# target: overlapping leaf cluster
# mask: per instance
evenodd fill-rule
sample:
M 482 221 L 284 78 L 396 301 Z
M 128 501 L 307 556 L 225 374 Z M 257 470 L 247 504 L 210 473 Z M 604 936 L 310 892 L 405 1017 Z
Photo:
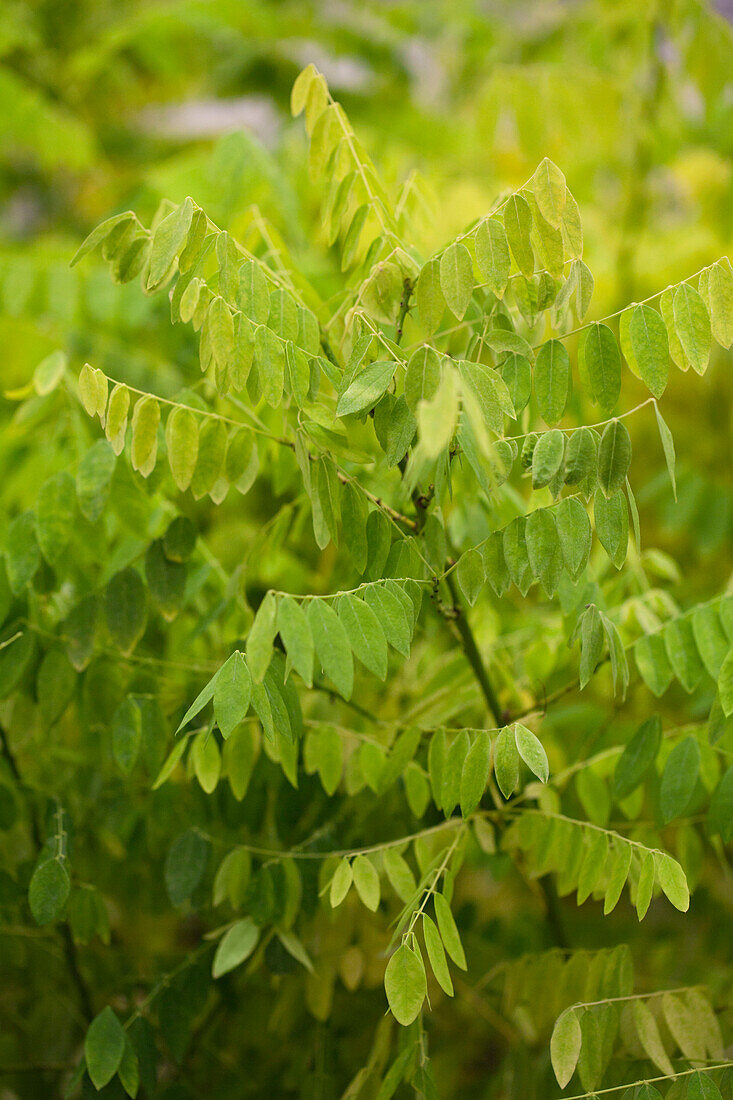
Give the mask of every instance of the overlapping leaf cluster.
M 293 88 L 292 110 L 305 113 L 312 176 L 323 188 L 321 231 L 344 273 L 340 294 L 327 302 L 280 247 L 246 248 L 190 198 L 161 206 L 149 230 L 132 211 L 113 216 L 90 235 L 75 258 L 100 253 L 118 284 L 139 279 L 142 294 L 168 293 L 171 321 L 198 332 L 201 379 L 172 396 L 111 377 L 95 363 L 83 365 L 77 387 L 61 352 L 39 364 L 18 427 L 47 400 L 69 403 L 74 427 L 97 433 L 72 464 L 45 479 L 35 502 L 9 523 L 0 578 L 2 696 L 19 700 L 8 721 L 14 738 L 29 708 L 47 737 L 75 721 L 102 739 L 114 774 L 176 814 L 180 833 L 163 832 L 162 885 L 174 910 L 205 913 L 205 935 L 137 1002 L 127 997 L 124 1025 L 111 1004 L 93 1012 L 72 1088 L 155 1094 L 157 1048 L 179 1065 L 216 988 L 283 980 L 282 1010 L 329 1020 L 337 982 L 372 1006 L 382 985 L 397 1029 L 383 1031 L 344 1095 L 389 1097 L 404 1083 L 423 1096 L 436 1096 L 428 1008 L 459 992 L 472 971 L 460 904 L 462 871 L 513 875 L 552 910 L 557 895 L 596 900 L 609 915 L 627 890 L 640 920 L 660 893 L 686 913 L 703 845 L 721 846 L 733 836 L 733 770 L 726 766 L 733 706 L 733 623 L 730 596 L 659 615 L 646 584 L 638 507 L 631 487 L 633 422 L 653 411 L 667 472 L 675 485 L 675 446 L 659 407 L 672 365 L 704 375 L 711 357 L 733 344 L 733 273 L 726 258 L 610 318 L 587 322 L 594 280 L 584 261 L 580 213 L 561 171 L 545 157 L 528 181 L 434 255 L 425 257 L 320 73 L 309 65 Z M 627 949 L 543 955 L 506 967 L 499 1009 L 526 1044 L 546 1043 L 561 1088 L 577 1073 L 583 1090 L 646 1077 L 648 1066 L 706 1096 L 730 1086 L 730 1075 L 698 1073 L 723 1056 L 720 1026 L 707 994 L 695 988 L 635 995 Z M 110 937 L 103 885 L 87 881 L 74 849 L 86 823 L 69 824 L 61 798 L 34 795 L 34 852 L 27 880 L 29 910 L 39 927 L 57 923 L 71 945 Z M 552 723 L 554 699 L 590 686 L 623 704 L 633 678 L 626 651 L 632 647 L 645 692 L 644 721 L 625 741 L 571 762 Z M 506 664 L 481 621 L 511 603 L 553 641 L 554 690 L 546 700 L 527 683 L 520 642 Z M 241 566 L 228 576 L 192 519 L 210 507 L 232 514 L 264 486 L 261 525 Z M 654 706 L 675 678 L 689 694 L 704 688 L 702 721 L 665 728 Z M 269 580 L 294 571 L 298 556 L 335 562 L 315 591 L 308 573 L 285 591 Z M 624 363 L 652 397 L 622 412 Z M 192 821 L 174 807 L 189 794 L 194 779 L 207 808 Z M 270 571 L 267 557 L 287 553 L 289 568 Z M 247 569 L 265 582 L 248 588 Z

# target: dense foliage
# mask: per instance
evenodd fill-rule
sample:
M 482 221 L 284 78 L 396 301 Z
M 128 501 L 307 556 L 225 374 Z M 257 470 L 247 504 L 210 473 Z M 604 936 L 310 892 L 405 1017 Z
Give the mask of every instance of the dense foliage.
M 327 14 L 298 8 L 184 2 L 173 9 L 71 5 L 77 21 L 8 5 L 1 74 L 9 102 L 2 182 L 10 211 L 2 251 L 4 543 L 0 567 L 0 790 L 3 1017 L 0 1064 L 10 1095 L 421 1097 L 733 1096 L 729 846 L 733 838 L 733 606 L 728 549 L 733 521 L 729 450 L 733 282 L 730 260 L 731 32 L 697 3 L 640 13 L 631 5 L 593 3 L 553 16 L 524 41 L 507 8 L 493 25 L 470 4 L 447 7 L 446 23 L 465 44 L 449 67 L 438 60 L 453 44 L 422 5 Z M 198 63 L 216 93 L 267 88 L 279 104 L 309 35 L 338 44 L 347 28 L 352 50 L 378 78 L 347 114 L 313 63 L 294 80 L 290 105 L 306 126 L 285 124 L 277 154 L 241 133 L 175 150 L 163 136 L 130 137 L 116 103 L 142 105 L 180 90 Z M 396 71 L 393 53 L 426 42 L 439 100 Z M 79 248 L 70 241 L 112 208 Z M 481 50 L 502 61 L 487 79 Z M 379 134 L 384 173 L 370 159 Z

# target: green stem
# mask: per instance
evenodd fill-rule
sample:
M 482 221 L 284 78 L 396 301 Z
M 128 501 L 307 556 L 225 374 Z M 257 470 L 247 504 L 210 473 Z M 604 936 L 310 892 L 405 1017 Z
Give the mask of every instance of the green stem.
M 478 682 L 491 714 L 497 726 L 502 726 L 505 716 L 480 654 L 476 641 L 452 575 L 448 575 L 445 579 L 453 602 L 455 613 L 454 623 L 460 639 L 463 650 Z
M 406 277 L 403 286 L 403 295 L 400 304 L 398 317 L 396 323 L 396 334 L 395 343 L 399 345 L 402 339 L 404 322 L 408 312 L 410 300 L 413 289 L 411 281 Z
M 64 921 L 59 926 L 66 961 L 69 972 L 77 991 L 83 1015 L 88 1022 L 94 1017 L 91 995 L 80 969 L 77 950 L 68 922 Z M 11 747 L 4 727 L 0 726 L 0 743 L 7 759 L 10 771 L 18 787 L 26 797 L 32 839 L 36 851 L 40 854 L 43 848 L 43 843 L 40 826 L 35 808 L 29 795 L 29 789 L 24 781 L 16 759 Z

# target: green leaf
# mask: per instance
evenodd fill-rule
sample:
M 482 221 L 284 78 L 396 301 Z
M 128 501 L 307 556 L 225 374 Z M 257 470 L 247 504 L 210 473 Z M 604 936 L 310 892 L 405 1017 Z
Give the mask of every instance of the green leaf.
M 252 679 L 247 665 L 241 652 L 234 651 L 217 673 L 214 695 L 214 716 L 223 738 L 227 739 L 236 726 L 243 720 L 248 710 L 251 697 Z
M 256 325 L 265 325 L 268 319 L 270 304 L 268 285 L 259 263 L 256 259 L 245 260 L 240 269 L 239 282 L 238 304 L 247 317 Z
M 369 207 L 365 202 L 355 212 L 343 239 L 341 266 L 342 271 L 348 270 L 354 263 L 358 256 L 362 233 L 369 211 Z
M 581 651 L 580 670 L 580 684 L 581 690 L 587 685 L 600 659 L 603 649 L 603 630 L 601 618 L 596 606 L 592 604 L 587 607 L 580 620 Z
M 185 713 L 176 731 L 176 734 L 204 708 L 213 698 L 216 688 L 216 684 L 220 670 L 218 670 L 215 674 L 208 682 Z
M 326 794 L 330 797 L 334 795 L 341 780 L 343 768 L 343 752 L 341 738 L 336 730 L 328 726 L 317 729 L 310 729 L 307 735 L 304 748 L 304 758 L 307 772 L 317 771 Z
M 719 1022 L 707 996 L 699 989 L 692 987 L 685 992 L 685 999 L 688 1005 L 697 1018 L 699 1027 L 705 1032 L 705 1039 L 709 1056 L 717 1061 L 723 1057 L 724 1046 Z
M 641 857 L 641 862 L 636 889 L 636 907 L 638 919 L 642 920 L 647 911 L 652 898 L 655 876 L 655 868 L 653 852 L 647 851 Z
M 158 403 L 153 397 L 145 396 L 138 400 L 133 411 L 132 424 L 132 435 L 131 458 L 133 469 L 137 470 L 144 478 L 148 477 L 155 466 L 157 455 L 157 434 L 160 417 L 160 408 Z
M 330 887 L 330 903 L 332 908 L 338 907 L 343 901 L 347 895 L 353 881 L 353 872 L 351 863 L 348 859 L 343 857 L 337 866 Z
M 528 729 L 519 722 L 515 722 L 513 726 L 515 742 L 520 757 L 537 778 L 543 783 L 547 783 L 549 776 L 549 765 L 545 751 L 539 739 Z
M 257 944 L 259 937 L 259 930 L 252 917 L 248 916 L 235 922 L 225 933 L 217 947 L 212 966 L 212 977 L 216 979 L 234 969 L 247 959 L 252 953 Z
M 532 185 L 534 196 L 541 214 L 549 224 L 556 228 L 561 225 L 566 203 L 566 197 L 567 189 L 564 174 L 552 161 L 545 156 L 532 177 Z
M 438 984 L 449 997 L 454 995 L 453 986 L 441 937 L 436 924 L 428 914 L 423 913 L 422 921 L 424 938 L 430 964 Z
M 407 903 L 414 897 L 416 890 L 415 878 L 409 865 L 402 855 L 394 848 L 388 848 L 383 853 L 383 866 L 390 883 L 402 902 Z
M 489 330 L 483 338 L 486 345 L 497 354 L 508 353 L 514 353 L 522 355 L 530 361 L 534 359 L 534 353 L 532 347 L 524 337 L 510 329 L 498 327 Z M 484 377 L 492 377 L 491 368 L 482 371 Z
M 388 642 L 394 649 L 405 657 L 409 656 L 410 649 L 412 628 L 403 603 L 398 598 L 386 585 L 376 584 L 365 589 L 365 601 L 375 614 L 379 620 Z
M 309 955 L 301 941 L 294 933 L 285 931 L 278 931 L 277 935 L 280 942 L 289 954 L 307 970 L 311 974 L 316 973 Z
M 473 267 L 470 255 L 466 246 L 459 242 L 454 242 L 444 251 L 440 259 L 440 282 L 442 293 L 449 308 L 459 321 L 463 318 L 472 296 L 474 285 Z
M 95 1088 L 99 1090 L 109 1083 L 117 1072 L 121 1064 L 125 1048 L 126 1038 L 124 1029 L 118 1018 L 110 1006 L 106 1006 L 99 1015 L 97 1015 L 88 1028 L 84 1043 L 84 1054 L 87 1071 Z
M 441 287 L 440 272 L 440 261 L 436 258 L 427 262 L 421 270 L 417 281 L 415 294 L 418 311 L 422 322 L 429 333 L 433 333 L 438 327 L 443 316 L 446 306 Z
M 193 772 L 204 793 L 211 794 L 217 787 L 221 774 L 221 757 L 216 739 L 212 736 L 210 730 L 203 730 L 194 739 L 189 759 L 193 767 Z
M 79 395 L 86 412 L 91 416 L 103 416 L 107 403 L 107 379 L 101 370 L 92 367 L 86 362 L 82 368 L 79 378 Z
M 210 851 L 210 842 L 196 829 L 190 829 L 176 838 L 170 848 L 165 862 L 164 875 L 166 890 L 172 905 L 179 906 L 189 899 L 200 882 L 208 863 Z
M 699 1070 L 689 1078 L 687 1090 L 687 1100 L 722 1100 L 720 1089 L 712 1079 Z
M 552 425 L 560 421 L 564 414 L 569 396 L 570 374 L 570 363 L 568 354 L 561 340 L 553 339 L 544 343 L 538 351 L 534 374 L 534 386 L 540 413 L 547 424 Z
M 671 903 L 681 912 L 688 912 L 690 899 L 689 890 L 685 874 L 679 863 L 666 853 L 656 853 L 656 873 L 659 884 L 664 893 Z
M 33 512 L 28 510 L 15 517 L 8 526 L 5 541 L 5 566 L 10 589 L 16 596 L 23 591 L 36 573 L 40 565 L 40 553 L 36 535 L 36 518 Z
M 252 773 L 260 751 L 260 742 L 259 731 L 251 725 L 240 727 L 234 731 L 223 747 L 222 757 L 232 793 L 238 802 L 242 801 L 249 788 Z M 254 685 L 252 685 L 252 694 L 254 697 Z
M 299 74 L 295 81 L 291 90 L 291 95 L 290 102 L 291 112 L 295 118 L 305 109 L 308 98 L 313 82 L 318 76 L 317 70 L 314 64 L 309 63 Z
M 634 648 L 635 660 L 640 673 L 645 683 L 656 697 L 660 697 L 669 688 L 674 675 L 667 654 L 663 636 L 660 633 L 641 637 L 637 642 Z
M 85 518 L 94 524 L 103 513 L 109 496 L 116 463 L 114 450 L 106 440 L 97 440 L 86 452 L 78 466 L 76 478 L 76 492 L 80 510 Z
M 208 220 L 202 209 L 198 208 L 194 212 L 185 244 L 178 257 L 178 268 L 181 273 L 189 272 L 194 267 L 201 257 L 207 237 L 208 229 Z
M 115 228 L 122 229 L 127 225 L 136 221 L 136 215 L 131 210 L 118 214 L 104 221 L 93 230 L 85 239 L 70 262 L 71 267 L 75 266 L 81 258 L 102 244 L 110 235 Z
M 686 691 L 690 693 L 696 689 L 704 675 L 704 669 L 695 644 L 690 617 L 682 617 L 669 622 L 664 630 L 664 642 L 668 658 L 675 675 Z
M 440 893 L 434 893 L 433 898 L 438 927 L 446 951 L 453 962 L 462 970 L 467 970 L 467 965 L 465 955 L 456 923 L 448 902 L 444 895 Z
M 483 364 L 463 360 L 458 363 L 461 379 L 465 384 L 462 388 L 463 405 L 468 416 L 475 407 L 477 415 L 472 418 L 474 426 L 478 420 L 478 426 L 475 430 L 485 437 L 487 426 L 499 434 L 503 433 L 505 415 L 514 417 L 515 413 L 508 390 L 501 377 L 495 370 Z M 484 451 L 487 443 L 484 438 Z
M 249 492 L 257 477 L 259 470 L 259 457 L 257 447 L 253 435 L 245 429 L 237 431 L 228 438 L 223 477 L 243 495 Z
M 521 195 L 514 194 L 509 197 L 504 208 L 503 220 L 507 238 L 513 257 L 520 272 L 530 278 L 534 270 L 534 255 L 530 237 L 532 226 L 532 217 L 529 205 Z
M 642 1047 L 649 1058 L 662 1073 L 669 1075 L 674 1075 L 674 1069 L 670 1061 L 661 1038 L 656 1020 L 650 1009 L 644 1000 L 638 998 L 632 1002 L 632 1011 L 635 1028 Z
M 471 548 L 462 554 L 458 562 L 457 571 L 457 580 L 462 592 L 470 606 L 474 605 L 483 587 L 485 580 L 485 573 L 483 557 L 479 551 L 474 548 Z
M 290 662 L 308 686 L 312 686 L 313 678 L 313 667 L 315 652 L 314 644 L 307 616 L 298 602 L 287 595 L 279 600 L 277 610 L 277 628 L 283 641 Z
M 283 397 L 286 361 L 284 345 L 282 341 L 271 329 L 264 325 L 260 325 L 255 331 L 255 359 L 264 397 L 267 403 L 274 408 L 279 406 Z
M 561 468 L 565 449 L 565 434 L 558 429 L 552 429 L 541 434 L 535 446 L 532 459 L 532 486 L 536 489 L 548 485 Z
M 698 607 L 692 614 L 692 625 L 694 640 L 701 658 L 709 675 L 717 681 L 720 670 L 730 648 L 730 644 L 726 635 L 715 607 L 709 605 Z
M 537 509 L 527 517 L 526 530 L 527 551 L 533 575 L 541 582 L 548 596 L 552 597 L 557 588 L 563 568 L 563 556 L 553 513 L 548 509 Z
M 677 332 L 674 315 L 674 305 L 675 287 L 668 287 L 661 295 L 659 301 L 659 309 L 664 321 L 667 331 L 669 346 L 670 357 L 677 367 L 685 372 L 689 369 L 689 362 L 683 349 Z
M 423 963 L 418 954 L 403 943 L 390 958 L 385 971 L 385 989 L 390 1009 L 397 1022 L 404 1026 L 409 1026 L 417 1017 L 421 1009 L 427 993 L 426 977 Z
M 592 396 L 604 412 L 610 411 L 618 401 L 621 385 L 621 357 L 616 339 L 611 329 L 603 323 L 591 323 L 581 335 L 578 352 L 581 375 L 587 378 Z
M 684 1057 L 692 1061 L 703 1062 L 707 1060 L 707 1050 L 704 1032 L 698 1025 L 695 1016 L 682 998 L 672 993 L 665 993 L 661 998 L 661 1002 L 664 1018 L 675 1041 L 679 1047 Z
M 598 457 L 598 472 L 599 484 L 605 495 L 609 497 L 623 486 L 626 480 L 631 461 L 631 442 L 629 434 L 625 426 L 621 421 L 614 419 L 605 428 L 601 438 Z
M 477 809 L 488 784 L 491 764 L 491 740 L 489 735 L 484 729 L 476 734 L 470 749 L 463 762 L 460 783 L 460 804 L 462 816 L 467 817 Z
M 629 681 L 629 670 L 624 646 L 617 627 L 606 615 L 601 612 L 600 617 L 604 632 L 608 641 L 609 654 L 614 693 L 617 689 L 617 685 L 621 684 L 621 691 L 624 698 Z
M 505 726 L 500 732 L 495 743 L 494 752 L 494 766 L 497 783 L 504 797 L 508 799 L 517 787 L 519 779 L 519 754 L 513 729 Z
M 380 887 L 379 876 L 370 859 L 365 855 L 357 855 L 352 865 L 353 882 L 360 899 L 370 911 L 374 912 L 379 908 L 380 894 Z
M 721 667 L 718 678 L 718 689 L 721 706 L 726 719 L 733 714 L 733 649 L 730 650 Z
M 725 348 L 730 348 L 733 343 L 733 273 L 728 258 L 722 258 L 709 268 L 706 274 L 704 300 L 710 314 L 712 333 L 716 340 Z
M 491 217 L 480 222 L 475 237 L 475 245 L 476 261 L 480 272 L 488 284 L 489 288 L 497 297 L 502 298 L 507 286 L 511 265 L 511 260 L 507 238 L 503 223 L 498 217 Z
M 379 619 L 370 606 L 355 595 L 347 594 L 338 601 L 337 612 L 345 630 L 350 646 L 358 660 L 369 670 L 382 680 L 386 678 L 388 663 L 388 651 L 387 640 Z
M 675 451 L 673 437 L 671 432 L 663 418 L 656 403 L 655 405 L 655 411 L 660 438 L 675 500 L 677 500 L 677 496 L 675 472 Z
M 577 499 L 569 497 L 561 500 L 554 512 L 555 524 L 565 565 L 573 580 L 577 580 L 585 568 L 589 558 L 592 540 L 591 523 L 585 508 Z
M 105 612 L 107 627 L 114 643 L 125 653 L 131 653 L 144 631 L 147 621 L 147 611 L 146 590 L 139 573 L 133 567 L 128 567 L 112 576 L 105 593 Z
M 182 563 L 173 562 L 168 559 L 164 552 L 162 540 L 156 540 L 149 545 L 145 558 L 145 577 L 148 589 L 153 600 L 157 605 L 166 620 L 171 621 L 177 616 L 183 604 L 185 594 L 186 568 Z
M 614 853 L 612 868 L 609 875 L 604 898 L 604 915 L 608 915 L 615 908 L 628 877 L 632 861 L 633 851 L 631 845 L 623 843 Z
M 618 570 L 622 567 L 626 558 L 629 531 L 627 503 L 623 492 L 619 490 L 607 498 L 602 494 L 596 494 L 594 501 L 594 517 L 597 536 L 608 556 Z
M 76 496 L 74 479 L 67 471 L 61 471 L 45 481 L 38 493 L 35 509 L 36 515 L 35 524 L 36 536 L 41 552 L 46 560 L 52 564 L 60 557 L 69 542 L 74 526 Z
M 374 410 L 374 427 L 378 442 L 384 451 L 389 467 L 397 466 L 405 456 L 414 438 L 417 426 L 416 420 L 409 408 L 403 394 L 396 398 L 392 393 L 386 393 Z
M 142 737 L 142 718 L 140 709 L 134 697 L 128 696 L 120 705 L 115 712 L 112 723 L 112 745 L 113 755 L 118 766 L 124 774 L 129 774 L 134 766 L 138 756 Z
M 353 659 L 348 637 L 343 625 L 332 607 L 323 600 L 315 599 L 310 602 L 307 615 L 315 645 L 315 652 L 325 674 L 333 683 L 343 698 L 350 699 L 353 688 Z
M 590 270 L 584 262 L 578 256 L 571 266 L 571 273 L 575 273 L 576 285 L 576 309 L 578 321 L 582 322 L 586 315 L 591 301 L 594 289 L 594 278 Z M 570 204 L 566 204 L 566 214 Z
M 698 778 L 701 760 L 700 749 L 697 739 L 693 736 L 688 736 L 675 745 L 666 762 L 662 776 L 660 790 L 660 808 L 664 822 L 667 823 L 682 814 L 690 803 Z
M 576 1068 L 582 1045 L 582 1034 L 577 1010 L 571 1007 L 563 1012 L 557 1019 L 554 1026 L 550 1042 L 550 1051 L 552 1067 L 560 1087 L 564 1089 L 571 1079 Z
M 709 360 L 711 340 L 710 320 L 704 302 L 696 290 L 687 283 L 680 283 L 674 295 L 673 307 L 675 327 L 686 359 L 696 372 L 701 375 L 705 372 Z
M 246 650 L 247 663 L 254 682 L 258 683 L 262 681 L 269 665 L 272 652 L 272 646 L 277 630 L 276 620 L 277 614 L 277 602 L 272 592 L 267 592 L 264 597 L 258 609 L 247 639 Z
M 222 473 L 227 447 L 227 432 L 225 424 L 219 419 L 209 418 L 203 425 L 199 433 L 198 455 L 190 486 L 194 498 L 198 500 L 212 491 Z
M 189 487 L 196 467 L 199 445 L 199 436 L 197 419 L 189 409 L 178 407 L 173 410 L 168 418 L 165 432 L 169 463 L 174 482 L 179 490 L 183 492 Z
M 404 396 L 410 410 L 415 413 L 421 400 L 430 400 L 435 394 L 440 383 L 441 373 L 441 360 L 435 349 L 427 345 L 423 345 L 416 350 L 409 359 L 406 370 L 404 385 Z
M 38 925 L 45 925 L 58 919 L 63 915 L 70 892 L 70 879 L 64 863 L 60 859 L 52 858 L 38 865 L 31 878 L 28 891 L 29 905 L 34 919 Z
M 620 801 L 628 797 L 638 786 L 655 760 L 661 744 L 662 732 L 661 720 L 658 715 L 654 715 L 641 724 L 627 744 L 617 763 L 614 774 L 614 797 Z
M 525 408 L 531 398 L 532 380 L 532 371 L 530 362 L 525 356 L 512 351 L 499 365 L 497 369 L 507 388 L 514 409 L 517 414 Z
M 455 806 L 459 803 L 463 769 L 470 745 L 468 730 L 463 730 L 454 737 L 446 754 L 443 766 L 441 801 L 442 809 L 446 817 L 450 816 Z
M 597 467 L 598 445 L 596 433 L 584 426 L 572 432 L 569 437 L 566 448 L 565 465 L 565 480 L 567 484 L 576 485 L 583 483 L 593 488 L 595 483 Z
M 577 904 L 581 905 L 598 886 L 604 871 L 608 854 L 609 842 L 605 832 L 593 831 L 586 845 L 585 852 L 578 875 L 577 894 Z
M 669 347 L 666 327 L 660 314 L 647 304 L 641 304 L 634 309 L 629 320 L 629 338 L 640 377 L 657 400 L 662 396 L 666 387 L 669 373 Z
M 105 429 L 105 433 L 115 455 L 119 455 L 124 448 L 130 402 L 130 392 L 126 386 L 118 383 L 114 386 L 109 399 Z
M 444 372 L 440 386 L 429 401 L 423 400 L 418 407 L 417 418 L 420 441 L 420 449 L 427 459 L 435 459 L 448 447 L 455 431 L 459 408 L 455 371 L 451 370 Z
M 187 198 L 159 223 L 153 236 L 150 253 L 147 282 L 147 286 L 149 290 L 160 285 L 186 241 L 193 217 L 193 204 L 191 198 Z
M 372 408 L 384 394 L 392 381 L 397 365 L 396 360 L 378 360 L 363 368 L 339 398 L 336 409 L 336 415 L 340 417 L 357 414 Z
M 638 552 L 641 552 L 641 538 L 640 521 L 636 499 L 627 476 L 625 483 L 625 488 L 631 519 L 632 529 L 634 541 Z

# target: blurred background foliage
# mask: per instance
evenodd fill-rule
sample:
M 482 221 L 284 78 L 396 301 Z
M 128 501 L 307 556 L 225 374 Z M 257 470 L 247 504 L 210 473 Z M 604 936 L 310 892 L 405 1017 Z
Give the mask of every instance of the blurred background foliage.
M 302 128 L 290 120 L 287 107 L 292 79 L 309 60 L 320 66 L 391 185 L 415 184 L 425 201 L 421 238 L 427 252 L 485 211 L 502 188 L 521 185 L 545 154 L 561 165 L 583 211 L 587 260 L 597 282 L 591 316 L 603 316 L 729 253 L 733 236 L 733 107 L 730 23 L 698 0 L 559 2 L 309 3 L 179 0 L 175 3 L 48 2 L 2 5 L 0 89 L 5 107 L 0 125 L 0 276 L 5 389 L 24 384 L 42 353 L 62 343 L 82 355 L 130 347 L 124 329 L 145 329 L 162 304 L 143 300 L 133 286 L 114 291 L 102 271 L 68 272 L 66 259 L 89 228 L 113 211 L 131 207 L 151 217 L 163 196 L 179 203 L 190 192 L 221 226 L 241 234 L 252 219 L 253 203 L 283 237 L 299 266 L 315 278 L 324 297 L 338 286 L 333 260 L 312 227 L 317 197 L 304 169 Z M 678 376 L 667 397 L 683 463 L 680 506 L 671 520 L 666 496 L 651 482 L 644 497 L 657 501 L 665 535 L 684 539 L 691 553 L 714 554 L 732 530 L 733 496 L 711 432 L 700 438 L 689 402 L 725 431 L 729 407 L 724 371 L 718 367 L 699 387 Z M 157 367 L 170 372 L 168 348 L 149 349 Z
M 59 414 L 60 394 L 25 401 L 35 366 L 55 348 L 67 351 L 74 370 L 87 358 L 112 376 L 166 397 L 199 377 L 194 336 L 168 324 L 166 297 L 145 298 L 136 283 L 115 288 L 99 258 L 69 271 L 69 260 L 85 233 L 110 213 L 134 207 L 148 224 L 161 200 L 193 196 L 220 226 L 261 247 L 260 218 L 273 238 L 265 251 L 283 246 L 327 300 L 339 288 L 338 262 L 317 227 L 317 194 L 307 175 L 303 129 L 289 118 L 288 99 L 294 76 L 309 61 L 317 63 L 394 192 L 407 184 L 418 196 L 419 239 L 426 255 L 487 209 L 502 188 L 521 186 L 545 154 L 562 168 L 583 212 L 586 260 L 597 280 L 590 317 L 604 316 L 733 253 L 733 37 L 728 13 L 694 0 L 314 0 L 183 0 L 133 3 L 122 0 L 3 0 L 0 11 L 0 339 L 2 508 L 6 518 L 31 505 L 50 469 L 63 467 L 76 447 L 95 438 L 93 427 L 71 409 Z M 733 499 L 731 357 L 718 350 L 704 379 L 673 372 L 663 405 L 679 456 L 679 502 L 671 499 L 652 415 L 633 418 L 634 472 L 646 546 L 659 550 L 644 563 L 655 584 L 685 603 L 712 597 L 730 582 Z M 132 781 L 101 787 L 91 758 L 63 745 L 40 760 L 40 790 L 61 770 L 82 787 L 90 807 L 102 791 L 105 817 L 84 870 L 110 903 L 115 953 L 94 944 L 84 948 L 84 966 L 95 972 L 98 989 L 124 996 L 140 975 L 152 976 L 199 941 L 198 917 L 172 918 L 160 884 L 160 857 L 175 821 L 203 812 L 204 794 L 162 788 L 143 827 L 130 806 Z M 194 1054 L 187 1087 L 172 1078 L 170 1095 L 338 1095 L 367 1057 L 381 1009 L 381 964 L 371 974 L 369 962 L 359 989 L 341 990 L 331 1025 L 304 1024 L 294 1004 L 280 1001 L 274 1014 L 270 987 L 225 991 L 224 1008 Z M 665 908 L 640 927 L 628 905 L 604 922 L 595 906 L 562 906 L 568 942 L 592 948 L 631 940 L 639 985 L 651 989 L 705 979 L 717 993 L 733 960 L 733 886 L 724 860 L 707 855 L 691 921 Z M 538 1063 L 548 1089 L 546 1040 L 531 1068 L 520 1047 L 511 1050 L 500 1076 L 493 1073 L 506 1041 L 492 1005 L 468 994 L 444 1011 L 437 1005 L 433 1054 L 442 1096 L 525 1097 Z M 9 936 L 0 1003 L 12 1026 L 1 1028 L 0 1064 L 73 1057 L 75 1022 L 64 1001 L 43 992 L 50 968 L 60 964 Z M 553 939 L 497 859 L 492 880 L 478 864 L 460 887 L 474 980 L 506 956 L 551 946 Z M 248 547 L 288 471 L 273 471 L 270 486 L 258 486 L 247 504 L 197 505 L 197 519 L 214 553 L 229 570 Z M 555 709 L 544 728 L 571 742 L 570 759 L 599 747 L 613 721 L 616 743 L 643 716 L 644 692 L 616 718 L 600 690 Z M 379 703 L 385 714 L 400 714 L 401 694 L 453 687 L 463 674 L 454 661 L 424 650 Z M 521 605 L 504 627 L 503 645 L 523 645 L 523 669 L 531 684 L 550 674 L 562 633 L 553 621 L 522 634 Z M 330 585 L 321 563 L 279 545 L 273 559 L 253 567 L 249 600 L 289 569 L 290 588 Z M 706 714 L 712 700 L 672 690 L 664 699 L 664 714 L 680 722 Z M 306 784 L 282 813 L 282 831 L 299 823 L 315 794 Z M 48 1096 L 50 1076 L 11 1077 L 14 1096 Z M 366 917 L 354 912 L 365 960 L 383 948 Z M 148 523 L 156 505 L 128 493 L 129 525 Z M 244 815 L 253 830 L 264 810 L 267 783 L 261 779 Z M 150 779 L 139 775 L 134 798 L 150 803 Z M 390 835 L 416 828 L 408 817 L 390 822 Z M 628 408 L 645 396 L 632 380 L 625 393 Z M 635 583 L 626 573 L 617 582 L 619 603 Z M 161 746 L 153 746 L 147 771 L 157 772 Z M 481 627 L 486 639 L 498 632 L 496 615 Z M 242 1081 L 249 1061 L 256 1063 L 256 1084 Z M 239 821 L 222 794 L 219 813 Z

